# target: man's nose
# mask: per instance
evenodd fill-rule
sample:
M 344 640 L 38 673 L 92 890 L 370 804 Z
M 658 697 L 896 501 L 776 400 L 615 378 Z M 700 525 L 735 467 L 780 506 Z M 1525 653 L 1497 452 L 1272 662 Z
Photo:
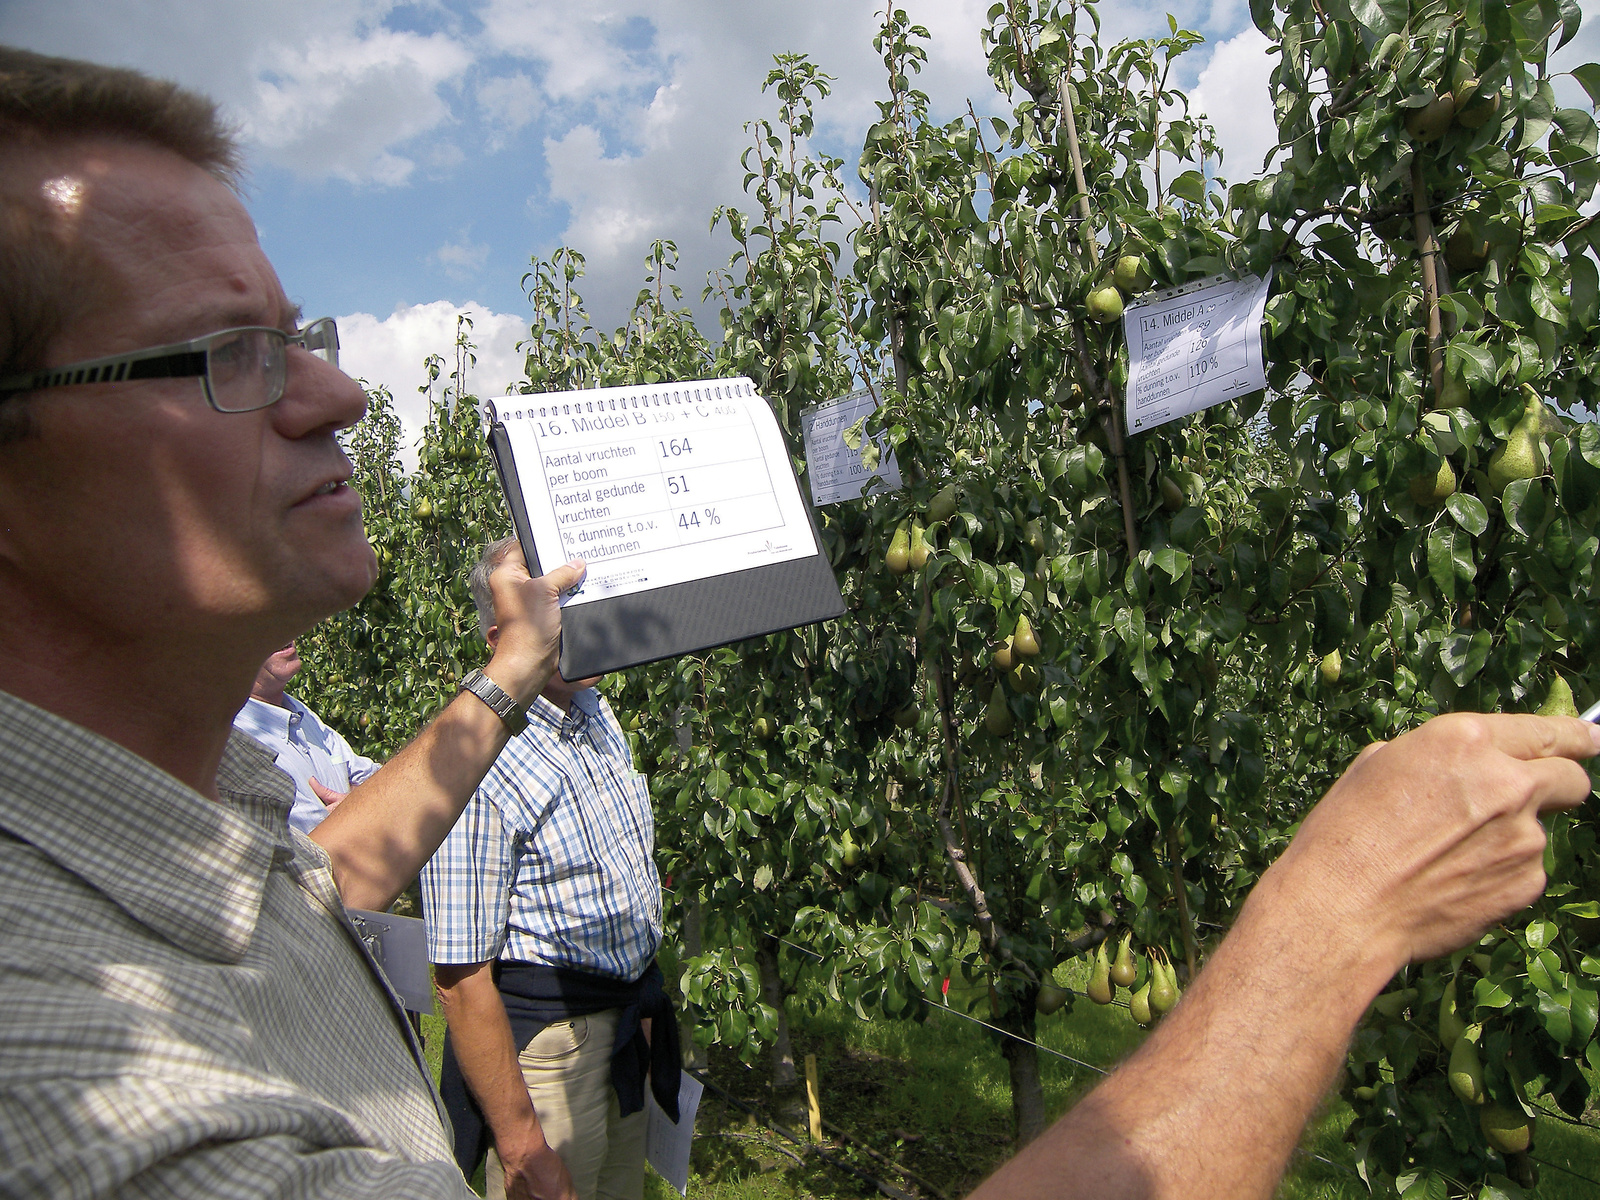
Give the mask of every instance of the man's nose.
M 303 348 L 290 346 L 288 352 L 284 394 L 273 410 L 275 424 L 285 436 L 300 437 L 322 429 L 335 430 L 352 426 L 365 415 L 366 397 L 360 385 L 344 372 Z

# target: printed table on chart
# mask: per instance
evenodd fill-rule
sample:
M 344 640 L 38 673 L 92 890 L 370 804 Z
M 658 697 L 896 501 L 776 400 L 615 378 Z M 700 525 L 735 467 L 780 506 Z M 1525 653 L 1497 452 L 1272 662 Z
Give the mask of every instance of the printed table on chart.
M 1155 329 L 1144 330 L 1141 360 L 1147 372 L 1140 381 L 1134 402 L 1138 408 L 1174 399 L 1201 386 L 1208 377 L 1239 371 L 1249 365 L 1248 330 L 1242 322 L 1231 321 L 1219 328 L 1181 329 L 1165 340 Z
M 649 409 L 647 426 L 587 433 L 574 431 L 570 420 L 557 419 L 531 422 L 564 551 L 594 564 L 654 551 L 686 547 L 783 527 L 783 520 L 758 435 L 742 405 L 710 403 L 697 408 Z

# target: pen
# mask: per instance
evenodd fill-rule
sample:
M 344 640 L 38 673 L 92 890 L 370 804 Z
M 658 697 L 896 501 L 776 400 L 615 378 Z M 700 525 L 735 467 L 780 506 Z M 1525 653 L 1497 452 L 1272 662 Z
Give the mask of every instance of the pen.
M 1582 713 L 1580 719 L 1594 723 L 1600 723 L 1600 702 L 1598 702 Z

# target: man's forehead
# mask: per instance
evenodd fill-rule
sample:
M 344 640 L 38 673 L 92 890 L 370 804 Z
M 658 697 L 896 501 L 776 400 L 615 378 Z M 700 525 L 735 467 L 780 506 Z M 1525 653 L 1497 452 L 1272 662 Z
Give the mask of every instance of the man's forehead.
M 164 149 L 104 139 L 65 147 L 36 160 L 28 174 L 36 203 L 49 213 L 55 235 L 83 257 L 104 293 L 90 304 L 103 317 L 115 310 L 153 331 L 147 335 L 177 340 L 234 324 L 290 325 L 298 318 L 257 242 L 254 224 L 236 196 L 209 173 Z

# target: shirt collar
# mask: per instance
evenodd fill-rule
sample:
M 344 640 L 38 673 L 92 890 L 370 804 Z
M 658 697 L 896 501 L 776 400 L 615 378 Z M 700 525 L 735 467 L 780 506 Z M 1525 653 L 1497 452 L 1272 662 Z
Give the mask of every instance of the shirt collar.
M 291 740 L 291 734 L 303 721 L 304 706 L 290 696 L 285 695 L 285 706 L 281 707 L 252 697 L 247 700 L 234 719 L 234 726 L 260 741 L 271 744 L 286 743 Z
M 569 711 L 564 712 L 542 695 L 536 697 L 534 703 L 527 708 L 530 720 L 538 720 L 557 731 L 562 740 L 572 740 L 585 735 L 590 720 L 599 715 L 601 699 L 596 689 L 591 687 L 574 693 Z
M 216 961 L 237 961 L 249 947 L 275 853 L 294 854 L 294 843 L 285 820 L 294 789 L 266 749 L 240 733 L 230 738 L 217 774 L 221 803 L 214 803 L 130 751 L 90 731 L 0 691 L 0 828 L 29 844 L 100 891 L 135 919 L 190 953 Z

